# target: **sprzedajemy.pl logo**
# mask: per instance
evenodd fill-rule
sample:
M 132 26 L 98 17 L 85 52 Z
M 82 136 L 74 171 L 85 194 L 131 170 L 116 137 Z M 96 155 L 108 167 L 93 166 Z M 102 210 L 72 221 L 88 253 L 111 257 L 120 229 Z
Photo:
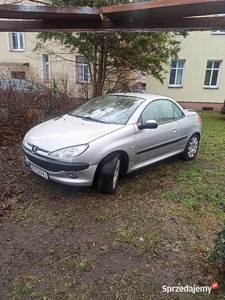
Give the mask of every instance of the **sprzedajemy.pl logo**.
M 199 293 L 206 293 L 210 294 L 212 290 L 217 289 L 219 287 L 217 282 L 214 282 L 210 285 L 212 286 L 198 286 L 194 285 L 178 286 L 171 286 L 163 285 L 162 288 L 162 292 L 165 293 L 169 294 L 170 293 L 194 293 L 192 294 Z

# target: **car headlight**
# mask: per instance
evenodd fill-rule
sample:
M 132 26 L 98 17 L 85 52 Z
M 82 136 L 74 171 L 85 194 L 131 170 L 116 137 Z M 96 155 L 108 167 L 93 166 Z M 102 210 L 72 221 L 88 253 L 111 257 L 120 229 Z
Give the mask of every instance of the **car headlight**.
M 81 145 L 64 148 L 54 151 L 50 153 L 49 154 L 50 157 L 63 161 L 68 162 L 73 162 L 73 159 L 77 156 L 84 152 L 90 146 L 87 144 L 83 144 L 85 145 Z

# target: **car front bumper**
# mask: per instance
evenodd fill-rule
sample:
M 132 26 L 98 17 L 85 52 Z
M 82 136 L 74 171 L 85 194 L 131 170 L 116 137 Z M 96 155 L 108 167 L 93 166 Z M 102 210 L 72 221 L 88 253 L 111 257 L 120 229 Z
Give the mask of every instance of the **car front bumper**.
M 47 180 L 51 180 L 60 183 L 73 186 L 91 186 L 93 182 L 94 176 L 98 165 L 91 165 L 84 163 L 71 163 L 58 162 L 54 160 L 34 155 L 27 150 L 28 149 L 23 148 L 26 163 L 30 170 Z

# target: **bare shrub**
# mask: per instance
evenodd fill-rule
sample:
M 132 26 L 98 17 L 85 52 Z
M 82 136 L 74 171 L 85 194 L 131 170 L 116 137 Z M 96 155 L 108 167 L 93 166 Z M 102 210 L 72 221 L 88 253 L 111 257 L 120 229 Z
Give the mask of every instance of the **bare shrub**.
M 68 89 L 67 80 L 61 82 L 60 88 L 55 84 L 50 86 L 37 82 L 31 81 L 36 90 L 19 90 L 13 86 L 13 82 L 9 87 L 1 88 L 0 86 L 0 107 L 2 108 L 0 112 L 1 122 L 14 122 L 16 118 L 18 122 L 25 123 L 24 116 L 32 115 L 32 119 L 36 119 L 38 121 L 44 118 L 48 118 L 53 116 L 57 114 L 63 114 L 68 112 L 75 108 L 84 102 L 84 99 L 81 97 L 74 97 L 73 91 Z
M 0 90 L 0 116 L 1 124 L 5 124 L 9 126 L 11 125 L 15 125 L 23 128 L 28 126 L 37 118 L 38 114 L 38 110 L 36 107 L 37 103 L 37 99 L 23 93 L 9 89 L 5 90 Z
M 72 91 L 68 89 L 68 88 L 64 81 L 64 87 L 61 91 L 56 85 L 49 86 L 36 82 L 32 81 L 32 84 L 37 88 L 31 91 L 27 90 L 21 90 L 15 89 L 12 84 L 11 86 L 6 88 L 0 87 L 0 136 L 1 134 L 0 142 L 5 139 L 9 140 L 11 135 L 15 141 L 18 137 L 21 139 L 28 129 L 41 122 L 61 114 L 67 113 L 81 104 L 86 100 L 82 98 L 73 97 Z
M 78 98 L 72 97 L 69 93 L 63 92 L 57 89 L 57 87 L 49 89 L 45 87 L 41 87 L 43 88 L 40 90 L 39 101 L 39 107 L 42 111 L 44 116 L 49 117 L 53 116 L 67 113 L 78 106 L 84 102 L 84 98 Z

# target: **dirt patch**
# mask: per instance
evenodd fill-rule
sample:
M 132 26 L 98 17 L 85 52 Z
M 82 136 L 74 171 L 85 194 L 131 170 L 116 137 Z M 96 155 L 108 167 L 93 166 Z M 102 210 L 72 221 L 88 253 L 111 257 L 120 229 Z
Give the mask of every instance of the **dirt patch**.
M 16 142 L 2 145 L 0 149 L 0 170 L 1 174 L 0 183 L 0 233 L 1 237 L 0 252 L 0 266 L 1 270 L 0 281 L 0 299 L 8 300 L 15 299 L 75 299 L 99 300 L 118 299 L 129 300 L 146 299 L 223 299 L 221 292 L 205 293 L 173 293 L 167 294 L 162 292 L 162 286 L 199 286 L 210 285 L 213 278 L 210 274 L 204 272 L 205 260 L 205 253 L 201 245 L 212 244 L 214 236 L 206 241 L 196 233 L 191 232 L 186 223 L 181 223 L 177 214 L 166 213 L 166 207 L 160 198 L 160 192 L 167 180 L 161 176 L 157 186 L 149 180 L 146 174 L 154 171 L 142 171 L 121 179 L 120 185 L 115 195 L 101 195 L 94 188 L 80 189 L 71 188 L 45 181 L 33 174 L 25 167 L 20 143 Z

